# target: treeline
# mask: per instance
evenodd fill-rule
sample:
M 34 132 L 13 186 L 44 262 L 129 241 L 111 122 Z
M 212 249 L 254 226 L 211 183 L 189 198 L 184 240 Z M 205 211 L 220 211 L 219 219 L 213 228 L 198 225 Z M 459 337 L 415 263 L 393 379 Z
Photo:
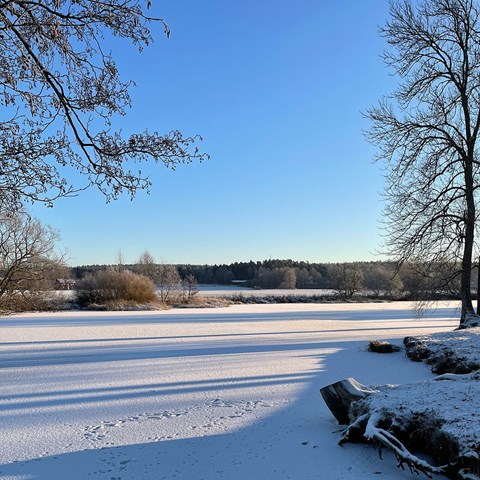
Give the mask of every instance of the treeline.
M 262 261 L 236 262 L 231 264 L 211 265 L 174 265 L 182 279 L 192 274 L 199 284 L 211 284 L 228 285 L 237 280 L 245 286 L 255 288 L 332 288 L 328 280 L 328 264 L 314 264 L 289 260 L 266 260 Z M 93 274 L 98 271 L 104 270 L 112 265 L 86 265 L 72 268 L 74 275 L 78 280 L 89 274 Z M 134 271 L 138 270 L 138 264 L 128 264 L 121 267 Z
M 384 296 L 392 298 L 406 298 L 411 299 L 440 297 L 457 298 L 459 290 L 459 270 L 455 264 L 448 263 L 425 266 L 418 263 L 408 263 L 399 268 L 393 262 L 313 263 L 300 261 L 275 259 L 253 262 L 236 262 L 231 264 L 213 265 L 171 265 L 178 273 L 180 279 L 193 278 L 200 284 L 212 284 L 229 285 L 233 282 L 243 286 L 262 289 L 332 289 L 344 298 L 351 298 L 361 292 L 370 296 Z M 74 274 L 79 280 L 85 276 L 107 268 L 107 264 L 73 267 Z M 140 264 L 121 266 L 134 272 L 143 269 Z

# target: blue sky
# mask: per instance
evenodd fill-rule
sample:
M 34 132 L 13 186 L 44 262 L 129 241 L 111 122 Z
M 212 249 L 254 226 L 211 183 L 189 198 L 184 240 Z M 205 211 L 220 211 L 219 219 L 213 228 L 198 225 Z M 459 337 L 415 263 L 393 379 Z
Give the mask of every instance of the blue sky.
M 277 0 L 231 2 L 216 0 L 197 2 L 181 0 L 153 0 L 152 14 L 165 18 L 173 32 L 167 41 L 158 29 L 155 43 L 141 54 L 121 43 L 110 44 L 124 79 L 133 78 L 137 85 L 131 92 L 134 107 L 114 123 L 127 133 L 146 129 L 163 132 L 178 128 L 185 134 L 201 134 L 204 139 L 200 147 L 211 155 L 210 161 L 181 166 L 173 173 L 161 166 L 140 166 L 151 175 L 153 183 L 150 196 L 141 191 L 132 203 L 126 196 L 108 205 L 97 190 L 84 191 L 76 198 L 59 200 L 51 210 L 38 205 L 31 210 L 37 217 L 61 231 L 61 247 L 68 250 L 71 264 L 114 263 L 120 248 L 127 262 L 134 262 L 145 249 L 167 263 L 223 263 L 271 258 L 286 258 L 322 262 L 376 259 L 374 253 L 381 241 L 381 165 L 371 163 L 374 151 L 361 134 L 369 125 L 360 113 L 391 91 L 395 83 L 380 58 L 386 42 L 378 36 L 378 28 L 387 18 L 388 3 L 384 0 L 345 1 L 303 0 L 296 2 Z

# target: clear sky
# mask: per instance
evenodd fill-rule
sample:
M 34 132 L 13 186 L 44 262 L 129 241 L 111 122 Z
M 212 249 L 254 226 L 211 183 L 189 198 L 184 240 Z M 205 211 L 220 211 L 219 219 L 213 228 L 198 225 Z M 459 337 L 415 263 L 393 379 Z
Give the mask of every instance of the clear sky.
M 123 44 L 110 45 L 124 79 L 133 78 L 137 86 L 131 91 L 133 103 L 126 116 L 114 122 L 126 132 L 180 129 L 185 134 L 200 134 L 205 138 L 200 147 L 212 156 L 208 162 L 180 166 L 174 173 L 161 166 L 141 168 L 150 173 L 154 184 L 150 195 L 141 192 L 133 202 L 126 197 L 109 204 L 93 188 L 74 198 L 58 200 L 53 209 L 37 206 L 31 210 L 37 217 L 61 231 L 63 248 L 68 250 L 71 264 L 114 263 L 120 248 L 127 263 L 134 262 L 145 249 L 167 263 L 223 263 L 271 258 L 286 258 L 322 262 L 376 259 L 374 253 L 381 241 L 382 179 L 381 166 L 372 163 L 374 151 L 361 132 L 369 127 L 361 112 L 393 89 L 394 83 L 380 57 L 386 43 L 378 34 L 378 27 L 384 24 L 389 10 L 387 0 L 344 0 L 330 3 L 325 0 L 264 0 L 222 1 L 153 0 L 152 13 L 165 19 L 173 31 L 169 41 L 157 30 L 155 43 L 141 54 Z

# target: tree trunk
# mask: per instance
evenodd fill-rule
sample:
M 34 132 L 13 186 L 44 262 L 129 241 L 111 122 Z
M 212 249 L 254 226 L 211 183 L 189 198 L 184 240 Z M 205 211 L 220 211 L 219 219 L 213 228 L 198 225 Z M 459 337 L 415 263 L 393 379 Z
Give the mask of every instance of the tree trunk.
M 319 390 L 328 408 L 339 423 L 339 424 L 346 425 L 350 422 L 349 414 L 349 410 L 351 403 L 373 392 L 373 390 L 369 389 L 352 378 L 348 378 L 324 387 Z
M 461 289 L 461 299 L 462 303 L 461 310 L 460 328 L 467 326 L 471 317 L 476 317 L 472 302 L 471 289 L 471 281 L 472 259 L 474 239 L 475 221 L 475 205 L 473 183 L 472 163 L 470 159 L 465 159 L 465 191 L 466 207 L 465 229 L 464 248 L 462 262 Z

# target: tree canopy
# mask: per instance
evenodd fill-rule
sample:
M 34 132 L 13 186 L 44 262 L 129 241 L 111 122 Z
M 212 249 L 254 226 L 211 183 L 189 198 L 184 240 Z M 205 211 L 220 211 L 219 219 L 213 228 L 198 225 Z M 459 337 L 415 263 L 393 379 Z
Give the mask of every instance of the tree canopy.
M 95 184 L 109 201 L 125 191 L 134 197 L 136 190 L 149 188 L 150 180 L 138 170 L 132 171 L 127 164 L 152 160 L 172 168 L 178 164 L 206 158 L 195 146 L 199 136 L 184 136 L 176 130 L 163 134 L 146 130 L 126 136 L 112 128 L 112 117 L 125 114 L 130 102 L 129 89 L 132 85 L 131 80 L 122 80 L 114 59 L 108 50 L 108 37 L 118 37 L 133 44 L 140 51 L 153 42 L 152 27 L 161 28 L 168 38 L 169 30 L 165 20 L 148 16 L 149 0 L 0 0 L 0 103 L 3 113 L 0 119 L 0 207 L 15 211 L 26 201 L 51 203 L 58 197 L 71 195 L 78 190 Z M 71 170 L 77 170 L 84 181 L 77 184 Z

